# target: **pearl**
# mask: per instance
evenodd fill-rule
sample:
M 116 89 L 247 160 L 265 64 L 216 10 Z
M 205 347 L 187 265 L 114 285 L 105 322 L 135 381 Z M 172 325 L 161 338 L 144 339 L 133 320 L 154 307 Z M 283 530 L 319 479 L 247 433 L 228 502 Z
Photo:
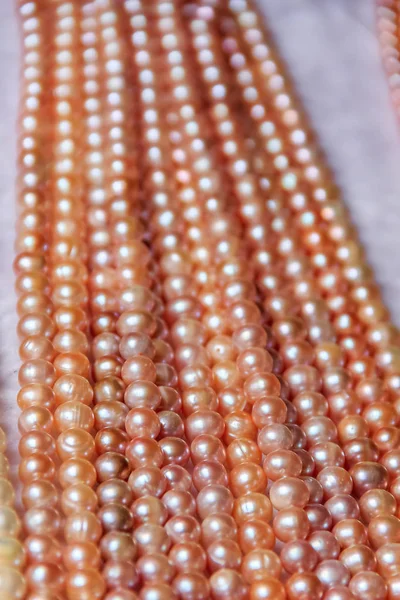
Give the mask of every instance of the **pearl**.
M 316 576 L 312 573 L 305 572 L 292 575 L 286 585 L 287 592 L 289 600 L 296 600 L 302 596 L 315 600 L 321 599 L 323 595 L 323 589 L 322 585 Z
M 154 583 L 161 582 L 170 583 L 174 577 L 175 573 L 175 569 L 167 557 L 162 554 L 149 554 L 140 558 L 137 563 L 137 569 L 144 582 Z
M 192 570 L 202 572 L 206 569 L 206 554 L 201 545 L 195 542 L 183 542 L 174 545 L 169 553 L 169 559 L 179 572 L 187 572 Z
M 305 539 L 310 531 L 310 524 L 306 512 L 302 508 L 295 506 L 291 506 L 279 510 L 274 519 L 273 523 L 273 527 L 275 535 L 281 541 L 286 542 L 297 539 Z
M 200 573 L 194 572 L 180 573 L 174 580 L 173 585 L 175 593 L 182 598 L 192 598 L 198 600 L 205 600 L 209 597 L 210 591 L 210 585 L 206 577 Z
M 309 542 L 302 540 L 294 540 L 285 544 L 282 549 L 280 557 L 284 568 L 288 573 L 293 573 L 307 571 L 313 571 L 317 564 L 318 560 L 318 555 Z
M 339 556 L 340 550 L 340 546 L 336 538 L 331 532 L 327 531 L 315 531 L 309 536 L 308 540 L 311 545 L 317 553 L 321 561 L 322 560 L 326 560 L 335 559 Z
M 361 571 L 354 576 L 349 584 L 349 588 L 356 598 L 360 598 L 362 594 L 366 598 L 375 598 L 385 600 L 387 593 L 387 587 L 383 579 L 379 574 L 369 571 Z
M 235 500 L 233 507 L 233 515 L 238 525 L 242 525 L 246 521 L 255 519 L 259 519 L 268 523 L 271 519 L 272 515 L 272 505 L 269 499 L 261 493 L 251 492 Z
M 210 585 L 212 596 L 218 599 L 227 598 L 231 595 L 234 594 L 241 599 L 246 597 L 246 588 L 240 574 L 231 569 L 220 569 L 210 576 Z
M 350 580 L 350 573 L 345 564 L 338 560 L 327 560 L 320 562 L 315 571 L 315 573 L 324 587 L 333 587 L 339 585 L 347 586 Z
M 305 483 L 302 481 L 293 477 L 285 477 L 273 483 L 270 490 L 270 499 L 274 507 L 280 510 L 292 506 L 303 508 L 308 503 L 310 496 L 309 491 Z
M 284 600 L 286 596 L 285 590 L 283 584 L 279 582 L 276 578 L 270 577 L 265 577 L 263 581 L 257 582 L 251 584 L 249 592 L 251 600 L 257 600 L 275 598 L 278 600 Z
M 271 576 L 277 578 L 280 576 L 282 568 L 281 562 L 276 554 L 270 550 L 253 550 L 246 554 L 243 560 L 241 571 L 246 582 L 251 584 L 257 581 L 262 581 L 267 576 Z
M 345 548 L 358 544 L 364 544 L 367 540 L 367 531 L 362 522 L 356 519 L 344 519 L 336 524 L 333 529 L 333 532 L 340 545 Z
M 376 568 L 377 562 L 373 552 L 369 547 L 363 544 L 355 544 L 344 549 L 340 555 L 340 560 L 348 569 L 352 575 L 360 571 L 375 570 Z

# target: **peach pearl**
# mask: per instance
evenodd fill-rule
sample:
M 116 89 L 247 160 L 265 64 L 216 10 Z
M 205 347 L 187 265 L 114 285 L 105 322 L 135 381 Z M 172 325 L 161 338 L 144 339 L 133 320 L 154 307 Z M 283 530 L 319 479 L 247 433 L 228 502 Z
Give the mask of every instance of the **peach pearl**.
M 105 584 L 99 572 L 93 569 L 84 569 L 72 572 L 68 575 L 66 585 L 67 593 L 70 598 L 78 595 L 84 600 L 89 599 L 89 597 L 96 598 L 101 598 L 105 592 Z
M 267 482 L 267 477 L 262 468 L 251 462 L 238 464 L 230 471 L 229 479 L 230 487 L 234 496 L 238 497 L 248 492 L 262 492 L 265 490 Z
M 325 506 L 328 510 L 335 524 L 343 519 L 353 518 L 358 519 L 360 514 L 359 506 L 355 498 L 347 494 L 337 494 L 333 496 L 326 501 Z
M 320 560 L 324 560 L 335 559 L 339 556 L 340 550 L 340 546 L 336 538 L 331 532 L 327 531 L 315 531 L 309 536 L 308 540 L 311 545 L 318 555 Z
M 137 571 L 142 580 L 146 583 L 155 583 L 160 582 L 171 583 L 172 580 L 175 574 L 175 570 L 173 566 L 166 556 L 162 554 L 148 554 L 139 559 L 136 564 Z
M 166 465 L 161 471 L 161 475 L 165 484 L 167 489 L 173 489 L 185 491 L 189 491 L 192 483 L 192 479 L 189 473 L 182 466 L 178 465 Z
M 336 524 L 332 531 L 343 549 L 358 544 L 364 544 L 367 540 L 367 531 L 362 522 L 356 519 L 344 519 Z
M 162 526 L 151 523 L 145 523 L 134 530 L 134 537 L 138 550 L 139 555 L 149 554 L 154 552 L 159 553 L 166 554 L 171 546 L 171 542 Z
M 148 495 L 159 497 L 161 497 L 167 488 L 167 482 L 166 478 L 158 467 L 150 465 L 136 468 L 129 476 L 128 483 L 134 498 L 137 498 Z
M 210 590 L 210 585 L 206 577 L 200 573 L 194 572 L 190 572 L 186 573 L 181 573 L 174 579 L 173 586 L 174 590 L 178 597 L 187 598 L 191 598 L 194 600 L 206 600 L 209 598 Z
M 317 577 L 312 573 L 304 572 L 306 573 L 297 573 L 292 575 L 287 582 L 286 589 L 289 600 L 297 600 L 302 597 L 311 600 L 321 600 L 323 596 L 323 587 Z
M 310 496 L 308 488 L 304 482 L 293 477 L 283 477 L 283 478 L 273 483 L 269 492 L 270 499 L 274 508 L 281 509 L 291 507 L 291 506 L 303 508 L 308 503 Z
M 388 590 L 388 598 L 391 600 L 396 600 L 399 596 L 399 575 L 394 575 L 386 580 L 386 582 Z
M 263 468 L 268 479 L 275 481 L 283 477 L 297 477 L 303 472 L 303 464 L 301 458 L 295 452 L 288 450 L 282 449 L 270 452 L 265 458 L 263 462 Z
M 198 542 L 200 539 L 201 531 L 200 526 L 196 520 L 192 515 L 183 515 L 179 514 L 169 518 L 165 526 L 168 535 L 173 543 L 178 543 L 188 541 Z
M 201 524 L 201 538 L 203 546 L 206 548 L 217 540 L 229 539 L 236 541 L 238 532 L 236 523 L 234 519 L 231 515 L 224 513 L 213 513 L 205 517 Z
M 244 582 L 241 576 L 237 571 L 230 569 L 220 569 L 212 574 L 209 581 L 211 590 L 212 597 L 218 600 L 226 600 L 234 595 L 236 597 L 244 600 L 247 595 L 247 590 Z
M 266 425 L 274 423 L 282 423 L 286 420 L 287 410 L 283 401 L 278 396 L 265 396 L 258 399 L 254 402 L 252 409 L 252 418 L 256 426 L 260 429 Z
M 353 480 L 354 492 L 359 496 L 360 496 L 367 491 L 376 488 L 380 488 L 385 489 L 388 485 L 388 473 L 386 468 L 382 465 L 369 461 L 362 461 L 353 466 L 350 471 L 350 474 Z
M 386 543 L 397 542 L 400 538 L 400 519 L 392 515 L 380 515 L 372 518 L 368 526 L 368 536 L 372 546 L 378 548 Z
M 355 544 L 344 549 L 340 555 L 341 562 L 348 568 L 349 572 L 353 575 L 359 571 L 376 570 L 377 561 L 372 550 L 367 546 L 363 544 Z
M 347 584 L 355 597 L 386 597 L 385 583 L 371 567 L 362 517 L 383 571 L 399 561 L 391 545 L 397 536 L 396 484 L 400 461 L 394 430 L 398 420 L 396 400 L 400 360 L 396 330 L 384 321 L 388 317 L 339 199 L 329 200 L 330 184 L 274 54 L 265 40 L 257 15 L 246 2 L 234 3 L 217 36 L 214 6 L 188 7 L 186 27 L 176 7 L 163 3 L 151 9 L 127 2 L 124 7 L 133 53 L 126 53 L 119 15 L 103 5 L 95 33 L 85 12 L 83 44 L 96 44 L 82 54 L 83 101 L 76 78 L 74 5 L 55 11 L 55 55 L 50 61 L 50 124 L 41 131 L 43 81 L 40 66 L 46 31 L 30 35 L 42 12 L 24 22 L 25 57 L 20 172 L 18 250 L 23 251 L 16 261 L 21 354 L 27 359 L 18 376 L 25 389 L 20 395 L 24 491 L 24 523 L 28 533 L 44 529 L 51 538 L 59 534 L 55 449 L 63 462 L 59 471 L 70 561 L 86 562 L 67 574 L 66 593 L 71 598 L 105 598 L 115 600 L 135 600 L 137 580 L 134 562 L 138 550 L 142 599 L 268 598 L 296 600 L 342 597 Z M 57 565 L 28 567 L 29 583 L 51 582 L 63 592 L 64 579 Z M 289 566 L 296 555 L 307 565 L 292 572 L 285 589 L 279 581 L 281 565 L 274 548 L 275 535 Z M 242 96 L 245 128 L 228 100 L 230 85 Z M 103 577 L 87 559 L 101 537 Z M 92 339 L 94 392 L 89 381 L 87 327 Z M 44 182 L 51 196 L 51 220 L 41 210 Z M 71 117 L 70 95 L 84 116 L 81 129 Z M 274 168 L 281 194 L 264 196 L 272 184 L 268 166 Z M 18 521 L 12 509 L 3 511 L 17 534 Z M 40 149 L 41 142 L 52 157 L 49 173 Z M 82 157 L 82 176 L 74 177 L 76 157 Z M 23 19 L 38 7 L 22 5 L 19 11 Z M 11 495 L 5 482 L 0 488 L 7 503 Z M 162 70 L 168 72 L 161 87 L 155 82 Z M 237 571 L 244 551 L 245 578 Z M 200 104 L 194 82 L 204 87 Z M 172 96 L 166 115 L 162 96 Z M 237 206 L 232 211 L 228 205 L 233 192 Z M 51 436 L 54 427 L 60 433 L 56 445 Z M 211 578 L 204 578 L 207 557 Z M 206 97 L 211 110 L 202 114 Z M 129 72 L 135 85 L 126 85 Z
M 366 522 L 370 522 L 375 516 L 384 515 L 394 515 L 396 512 L 396 501 L 394 496 L 385 490 L 381 489 L 370 489 L 362 495 L 359 501 L 361 514 Z
M 261 452 L 259 447 L 255 441 L 245 438 L 240 438 L 240 437 L 232 440 L 227 449 L 226 450 L 226 460 L 228 467 L 232 468 L 237 465 L 244 463 L 251 462 L 257 464 L 261 463 Z M 225 460 L 221 452 L 220 460 Z
M 349 589 L 358 600 L 362 598 L 368 600 L 372 599 L 379 600 L 385 600 L 387 596 L 387 587 L 385 582 L 380 575 L 371 571 L 360 571 L 350 580 Z
M 318 562 L 318 555 L 310 543 L 304 540 L 297 539 L 286 543 L 283 547 L 280 556 L 283 568 L 290 574 L 298 572 L 309 571 L 313 571 Z
M 306 512 L 302 508 L 294 506 L 289 507 L 279 510 L 279 511 L 274 518 L 273 523 L 273 529 L 276 537 L 281 541 L 286 542 L 297 539 L 305 539 L 310 531 L 310 524 Z
M 257 582 L 251 584 L 249 592 L 249 596 L 250 600 L 286 600 L 286 594 L 285 589 L 283 585 L 278 579 L 268 576 L 263 579 L 263 581 Z
M 257 428 L 251 416 L 246 411 L 233 411 L 226 416 L 224 420 L 225 424 L 225 429 L 223 439 L 228 446 L 234 439 L 244 438 L 255 441 L 257 436 Z
M 271 519 L 273 510 L 271 502 L 265 495 L 254 492 L 250 492 L 240 497 L 235 500 L 233 508 L 233 516 L 236 522 L 239 526 L 248 520 L 259 519 L 268 523 Z
M 247 583 L 253 583 L 256 581 L 262 581 L 267 576 L 271 576 L 277 578 L 280 576 L 282 569 L 281 561 L 275 553 L 270 550 L 253 550 L 244 556 L 241 568 L 242 575 Z
M 271 373 L 256 373 L 248 376 L 244 383 L 244 392 L 247 399 L 250 404 L 254 404 L 256 400 L 265 396 L 277 396 L 280 392 L 280 383 L 276 376 Z
M 292 448 L 294 442 L 293 435 L 288 427 L 283 424 L 275 423 L 263 427 L 258 434 L 257 441 L 260 448 L 263 453 L 266 454 L 275 450 L 282 449 L 288 450 Z
M 207 561 L 210 571 L 215 571 L 221 568 L 239 569 L 242 562 L 242 554 L 239 545 L 234 541 L 229 539 L 225 540 L 221 539 L 213 542 L 207 549 Z
M 193 471 L 193 483 L 198 491 L 207 485 L 211 484 L 228 485 L 228 476 L 225 467 L 221 463 L 214 461 L 202 461 L 196 465 Z
M 137 551 L 135 542 L 129 533 L 117 531 L 110 531 L 103 536 L 100 543 L 100 547 L 101 553 L 105 560 L 124 560 L 131 561 L 136 557 Z
M 206 554 L 200 544 L 187 541 L 189 542 L 182 542 L 174 545 L 169 553 L 168 557 L 171 562 L 179 572 L 197 571 L 202 572 L 206 569 Z
M 321 483 L 325 496 L 330 497 L 340 493 L 349 494 L 351 493 L 353 486 L 353 482 L 350 474 L 341 467 L 331 466 L 333 467 L 326 467 L 319 472 L 316 479 Z
M 196 500 L 198 514 L 202 520 L 208 515 L 214 512 L 219 512 L 231 514 L 234 507 L 233 497 L 230 490 L 221 485 L 215 484 L 211 484 L 204 487 L 200 490 Z

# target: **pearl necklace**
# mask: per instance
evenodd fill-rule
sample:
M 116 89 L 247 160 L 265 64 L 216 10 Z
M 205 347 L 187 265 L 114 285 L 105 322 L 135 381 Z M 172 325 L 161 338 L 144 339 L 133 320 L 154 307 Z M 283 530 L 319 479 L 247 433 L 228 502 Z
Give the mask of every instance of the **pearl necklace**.
M 0 458 L 0 582 L 7 599 L 52 600 L 228 600 L 239 598 L 254 600 L 385 600 L 399 597 L 400 466 L 399 431 L 400 348 L 398 339 L 348 215 L 258 14 L 247 0 L 123 0 L 57 0 L 43 4 L 37 0 L 19 0 L 24 52 L 20 131 L 17 256 L 15 262 L 21 361 L 18 393 L 24 540 L 19 542 L 20 525 L 3 453 Z M 384 6 L 378 14 L 393 23 L 393 11 Z M 5 436 L 0 430 L 0 453 L 5 451 Z

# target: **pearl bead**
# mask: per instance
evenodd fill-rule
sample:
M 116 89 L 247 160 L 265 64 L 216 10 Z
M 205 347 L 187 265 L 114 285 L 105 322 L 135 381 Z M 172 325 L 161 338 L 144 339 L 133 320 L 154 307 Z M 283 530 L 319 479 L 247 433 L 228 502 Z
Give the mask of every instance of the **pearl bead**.
M 304 482 L 293 477 L 285 477 L 273 483 L 270 490 L 270 499 L 274 507 L 280 510 L 292 506 L 303 508 L 308 503 L 310 496 L 308 488 Z
M 320 600 L 323 595 L 323 589 L 322 585 L 316 576 L 312 573 L 304 572 L 306 573 L 298 573 L 291 576 L 286 585 L 287 593 L 289 600 L 296 600 L 303 595 L 311 600 Z
M 14 598 L 18 600 L 22 599 L 25 595 L 26 589 L 26 585 L 23 577 L 19 571 L 11 566 L 1 565 L 0 568 L 0 575 L 2 583 L 2 589 L 6 599 L 10 598 Z
M 284 586 L 275 578 L 267 576 L 262 581 L 251 584 L 249 592 L 249 596 L 251 600 L 256 600 L 277 598 L 275 599 L 279 600 L 285 600 L 286 594 Z
M 368 546 L 361 544 L 355 544 L 348 547 L 340 554 L 340 560 L 348 569 L 352 575 L 360 571 L 375 570 L 377 562 L 372 550 Z
M 231 569 L 220 569 L 210 576 L 210 585 L 212 596 L 219 600 L 219 599 L 226 598 L 233 594 L 241 599 L 246 597 L 246 589 L 242 578 L 239 573 Z
M 285 544 L 282 549 L 280 557 L 284 568 L 288 573 L 293 573 L 307 571 L 313 571 L 317 564 L 318 560 L 318 555 L 309 542 L 302 540 L 294 540 Z
M 359 571 L 352 579 L 349 585 L 349 588 L 356 598 L 360 598 L 362 596 L 368 599 L 371 598 L 375 598 L 381 600 L 385 600 L 387 593 L 387 587 L 383 579 L 379 574 L 369 571 Z
M 196 572 L 189 572 L 187 573 L 181 573 L 174 579 L 173 586 L 174 590 L 178 597 L 187 598 L 196 598 L 196 600 L 205 600 L 209 597 L 210 591 L 210 584 L 205 576 Z
M 253 583 L 256 581 L 262 581 L 267 576 L 271 576 L 277 578 L 280 576 L 282 568 L 281 562 L 276 554 L 270 550 L 253 550 L 246 554 L 243 559 L 241 570 L 244 578 L 247 583 Z
M 254 492 L 250 492 L 235 500 L 233 508 L 233 515 L 238 525 L 241 525 L 248 520 L 259 519 L 268 523 L 271 519 L 272 515 L 272 505 L 270 500 L 262 494 Z

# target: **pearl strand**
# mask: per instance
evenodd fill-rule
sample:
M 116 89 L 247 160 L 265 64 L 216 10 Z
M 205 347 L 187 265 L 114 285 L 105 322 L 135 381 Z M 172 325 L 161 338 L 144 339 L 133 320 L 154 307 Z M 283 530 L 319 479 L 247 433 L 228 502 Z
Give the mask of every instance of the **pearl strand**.
M 77 4 L 68 3 L 59 3 L 57 10 L 60 20 L 56 24 L 57 30 L 54 73 L 57 83 L 55 90 L 58 100 L 55 104 L 55 141 L 53 153 L 53 193 L 51 198 L 53 213 L 53 235 L 50 246 L 52 261 L 50 268 L 52 279 L 52 298 L 56 309 L 66 311 L 74 316 L 77 308 L 85 325 L 67 322 L 58 324 L 58 332 L 54 339 L 59 353 L 56 359 L 57 379 L 54 387 L 58 406 L 55 415 L 55 424 L 59 434 L 57 440 L 57 452 L 61 462 L 59 480 L 62 487 L 61 506 L 65 516 L 63 561 L 67 572 L 65 585 L 67 598 L 87 598 L 90 589 L 104 586 L 99 573 L 86 563 L 88 555 L 96 564 L 96 546 L 101 534 L 101 524 L 96 514 L 97 500 L 93 487 L 95 476 L 91 462 L 96 454 L 92 432 L 94 417 L 91 406 L 93 396 L 88 355 L 90 348 L 87 327 L 89 322 L 87 276 L 87 248 L 83 193 L 85 172 L 78 163 L 82 150 L 82 132 L 79 123 L 83 108 L 79 91 L 82 53 L 81 34 L 82 15 Z
M 383 66 L 386 73 L 391 97 L 397 116 L 399 112 L 399 80 L 400 70 L 399 61 L 400 57 L 398 33 L 400 5 L 396 0 L 376 0 L 377 34 L 381 49 Z
M 19 447 L 21 458 L 19 473 L 23 485 L 22 500 L 25 508 L 24 525 L 27 536 L 25 543 L 28 565 L 26 576 L 31 592 L 28 599 L 35 599 L 42 582 L 52 578 L 62 577 L 58 567 L 53 564 L 53 558 L 60 559 L 61 549 L 56 541 L 50 537 L 60 526 L 60 515 L 57 507 L 59 493 L 54 483 L 56 472 L 55 461 L 55 442 L 51 429 L 55 404 L 54 393 L 51 387 L 56 377 L 52 362 L 56 354 L 51 339 L 56 328 L 51 315 L 53 308 L 49 293 L 49 283 L 46 271 L 47 261 L 46 251 L 47 233 L 45 228 L 43 183 L 46 177 L 47 145 L 49 129 L 44 118 L 44 108 L 48 99 L 46 92 L 48 63 L 44 57 L 54 31 L 44 34 L 45 7 L 41 8 L 34 2 L 21 2 L 19 9 L 25 25 L 23 37 L 24 47 L 24 69 L 23 108 L 20 167 L 19 175 L 21 184 L 20 203 L 22 210 L 17 240 L 17 256 L 13 266 L 17 275 L 16 288 L 19 295 L 18 306 L 19 320 L 18 333 L 21 340 L 20 357 L 24 361 L 19 374 L 20 391 L 16 400 L 22 411 L 19 421 L 21 436 Z M 20 591 L 19 597 L 23 597 L 25 591 Z
M 60 432 L 59 442 L 70 444 L 70 449 L 60 448 L 59 453 L 63 462 L 61 468 L 63 476 L 60 480 L 63 488 L 62 507 L 66 517 L 64 563 L 68 573 L 66 579 L 66 593 L 68 598 L 83 600 L 89 597 L 97 597 L 105 591 L 104 579 L 99 572 L 100 553 L 97 545 L 101 536 L 102 530 L 98 509 L 98 500 L 94 488 L 96 481 L 96 471 L 92 463 L 97 454 L 93 430 L 101 429 L 101 425 L 96 422 L 95 408 L 92 408 L 94 395 L 91 374 L 86 357 L 91 354 L 91 343 L 89 325 L 91 317 L 88 272 L 90 265 L 88 221 L 85 217 L 86 210 L 85 193 L 87 181 L 91 174 L 90 165 L 85 160 L 85 139 L 86 125 L 91 116 L 89 99 L 78 92 L 78 87 L 88 80 L 87 47 L 90 43 L 94 6 L 93 2 L 86 2 L 81 5 L 75 5 L 73 13 L 75 20 L 75 39 L 71 39 L 70 44 L 75 44 L 75 72 L 70 75 L 68 88 L 66 76 L 62 88 L 70 103 L 75 109 L 73 116 L 79 120 L 69 122 L 65 120 L 58 125 L 59 141 L 56 147 L 60 164 L 70 161 L 75 164 L 72 173 L 76 174 L 75 180 L 76 190 L 70 201 L 64 198 L 64 208 L 68 203 L 69 221 L 80 238 L 82 252 L 78 255 L 70 257 L 58 264 L 56 273 L 62 274 L 64 283 L 69 281 L 82 291 L 80 309 L 84 317 L 84 325 L 68 326 L 58 334 L 63 341 L 59 350 L 69 354 L 71 360 L 75 359 L 75 364 L 60 376 L 57 382 L 57 392 L 59 406 L 56 412 L 57 426 Z M 74 308 L 75 302 L 69 308 Z
M 26 589 L 26 583 L 21 571 L 25 563 L 25 553 L 24 548 L 19 539 L 21 525 L 20 521 L 13 508 L 15 501 L 15 492 L 13 487 L 9 478 L 9 464 L 5 454 L 7 445 L 7 440 L 5 432 L 0 427 L 0 578 L 4 600 L 11 600 L 23 597 Z
M 121 363 L 112 359 L 110 348 L 118 347 L 117 335 L 103 330 L 103 326 L 108 323 L 115 307 L 113 288 L 116 282 L 112 268 L 112 241 L 110 233 L 107 229 L 110 195 L 113 185 L 112 170 L 107 167 L 107 160 L 116 157 L 110 156 L 109 131 L 113 126 L 119 130 L 120 144 L 124 144 L 123 132 L 124 118 L 114 123 L 108 100 L 113 91 L 108 88 L 114 77 L 106 67 L 113 62 L 118 65 L 119 42 L 112 11 L 107 11 L 107 3 L 98 2 L 94 5 L 91 28 L 88 23 L 85 52 L 86 130 L 86 146 L 85 159 L 89 167 L 89 175 L 87 180 L 89 261 L 91 267 L 89 279 L 89 293 L 92 316 L 91 328 L 94 336 L 92 342 L 94 388 L 96 437 L 95 443 L 98 456 L 95 462 L 98 482 L 97 495 L 100 508 L 98 513 L 103 531 L 98 549 L 104 561 L 101 566 L 103 583 L 95 589 L 89 585 L 91 597 L 104 598 L 105 588 L 111 589 L 105 598 L 113 598 L 113 588 L 122 585 L 134 585 L 137 579 L 134 565 L 131 561 L 135 554 L 135 545 L 127 533 L 131 525 L 132 517 L 126 505 L 130 500 L 130 494 L 125 479 L 129 476 L 128 461 L 123 454 L 128 438 L 124 430 L 124 421 L 128 411 L 121 401 L 121 388 L 115 385 L 114 373 L 120 373 Z M 121 87 L 126 82 L 120 77 Z M 114 315 L 111 320 L 115 326 Z M 118 112 L 118 105 L 113 111 Z

